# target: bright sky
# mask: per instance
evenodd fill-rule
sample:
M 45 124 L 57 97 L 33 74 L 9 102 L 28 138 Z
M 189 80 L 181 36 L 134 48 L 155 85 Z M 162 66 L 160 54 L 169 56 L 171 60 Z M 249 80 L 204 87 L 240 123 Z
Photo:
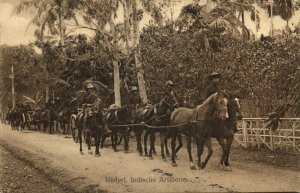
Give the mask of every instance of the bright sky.
M 26 28 L 28 24 L 32 18 L 34 14 L 32 11 L 28 13 L 23 13 L 19 15 L 13 15 L 12 12 L 15 5 L 21 0 L 0 0 L 0 44 L 16 45 L 21 44 L 27 44 L 34 41 L 34 35 L 33 37 L 35 26 L 30 26 L 26 33 Z M 259 9 L 261 20 L 261 29 L 257 32 L 257 36 L 260 36 L 261 33 L 266 35 L 269 33 L 271 24 L 270 20 L 265 12 L 261 9 Z M 193 0 L 181 0 L 181 3 L 176 3 L 174 10 L 174 18 L 178 17 L 180 11 L 183 6 L 189 4 Z M 274 17 L 274 29 L 280 29 L 285 26 L 285 22 L 281 18 L 277 16 L 278 17 Z M 297 11 L 294 16 L 290 21 L 290 26 L 292 26 L 300 21 L 300 11 Z M 246 14 L 246 22 L 247 26 L 254 30 L 256 25 L 248 19 L 250 18 Z M 141 22 L 140 27 L 147 25 L 150 19 L 149 15 L 145 14 L 143 22 Z M 170 17 L 170 12 L 168 9 L 165 14 Z M 123 14 L 119 10 L 120 20 Z M 206 2 L 206 0 L 202 0 L 202 4 Z M 84 31 L 88 34 L 89 32 Z

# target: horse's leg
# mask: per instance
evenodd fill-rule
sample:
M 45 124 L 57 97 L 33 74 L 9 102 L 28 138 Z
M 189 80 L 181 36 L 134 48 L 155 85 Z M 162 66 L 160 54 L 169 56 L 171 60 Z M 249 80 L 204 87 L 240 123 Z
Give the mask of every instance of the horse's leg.
M 229 158 L 231 146 L 234 138 L 233 135 L 227 138 L 226 139 L 227 143 L 226 144 L 225 155 L 226 155 L 223 163 L 224 163 L 225 168 L 223 169 L 228 170 L 230 171 L 231 169 L 229 162 Z
M 152 154 L 154 151 L 155 135 L 156 134 L 152 131 L 150 131 L 150 146 L 149 155 L 149 159 L 151 159 L 152 161 L 153 157 Z
M 91 145 L 91 131 L 90 130 L 86 132 L 86 141 L 88 148 L 88 153 L 91 154 L 92 154 Z
M 189 135 L 188 134 L 186 138 L 187 142 L 187 149 L 189 157 L 190 165 L 190 169 L 195 170 L 196 168 L 193 161 L 191 150 L 191 136 Z M 175 157 L 176 155 L 176 149 L 175 151 Z
M 211 138 L 210 137 L 206 139 L 205 142 L 206 145 L 208 149 L 208 154 L 205 159 L 203 163 L 201 165 L 201 169 L 204 169 L 210 158 L 213 153 L 211 142 Z
M 176 140 L 177 134 L 175 133 L 173 133 L 171 141 L 172 155 L 172 159 L 171 157 L 172 161 L 172 165 L 173 167 L 177 167 L 177 165 L 175 159 L 175 152 Z
M 124 141 L 125 153 L 128 153 L 129 151 L 129 128 L 125 128 L 124 131 Z
M 226 145 L 224 139 L 225 138 L 219 137 L 216 138 L 218 142 L 222 149 L 222 154 L 221 159 L 218 165 L 218 168 L 222 170 L 223 170 L 224 162 L 226 154 Z
M 114 151 L 117 152 L 117 146 L 118 134 L 116 129 L 114 129 L 112 133 L 112 143 Z
M 136 138 L 137 144 L 137 150 L 140 156 L 142 156 L 143 155 L 141 141 L 142 129 L 136 128 L 135 131 Z
M 78 139 L 80 147 L 80 154 L 83 155 L 82 146 L 82 128 L 78 128 Z
M 149 134 L 149 130 L 147 129 L 144 135 L 144 150 L 145 156 L 148 156 L 147 145 L 147 141 Z
M 95 150 L 95 156 L 100 156 L 100 153 L 99 148 L 101 135 L 102 131 L 101 130 L 97 130 L 95 133 L 95 147 L 96 145 Z
M 164 142 L 166 153 L 166 157 L 170 157 L 170 155 L 168 147 L 168 139 L 167 135 L 165 135 Z
M 101 142 L 100 147 L 103 148 L 104 146 L 105 141 L 106 139 L 106 135 L 103 133 L 100 139 L 101 139 Z
M 182 140 L 182 135 L 177 135 L 178 141 L 179 143 L 175 151 L 175 156 L 178 157 L 176 155 L 178 151 L 182 148 L 183 145 Z
M 153 140 L 152 138 L 153 141 L 151 147 L 152 145 L 152 152 L 154 155 L 158 155 L 157 154 L 155 147 L 155 141 L 156 135 L 155 137 L 155 132 L 153 132 Z
M 196 137 L 197 150 L 198 162 L 198 167 L 202 168 L 202 164 L 201 157 L 203 153 L 204 144 L 205 142 L 202 138 L 198 137 Z
M 160 133 L 160 137 L 161 149 L 161 155 L 163 160 L 166 161 L 166 159 L 164 151 L 165 144 L 164 143 L 165 135 L 165 131 L 161 131 Z

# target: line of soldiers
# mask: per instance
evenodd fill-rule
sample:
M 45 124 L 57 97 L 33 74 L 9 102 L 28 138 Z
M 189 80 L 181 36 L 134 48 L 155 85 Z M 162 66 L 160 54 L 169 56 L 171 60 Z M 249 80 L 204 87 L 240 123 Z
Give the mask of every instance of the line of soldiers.
M 85 93 L 83 98 L 82 105 L 89 105 L 97 103 L 100 106 L 97 108 L 100 108 L 102 104 L 101 98 L 99 97 L 95 91 L 95 87 L 92 83 L 88 83 L 86 87 L 86 93 Z M 210 82 L 205 92 L 205 98 L 207 98 L 212 94 L 219 91 L 220 89 L 220 84 L 221 74 L 216 72 L 214 72 L 207 77 Z M 140 106 L 144 106 L 148 104 L 144 104 L 140 97 L 139 92 L 137 86 L 132 86 L 130 94 L 128 101 L 128 104 L 135 108 L 135 109 Z M 163 96 L 171 94 L 171 92 L 174 92 L 176 96 L 176 94 L 173 83 L 170 79 L 165 84 L 165 90 L 163 94 Z M 117 105 L 112 105 L 111 104 L 110 109 L 115 109 Z

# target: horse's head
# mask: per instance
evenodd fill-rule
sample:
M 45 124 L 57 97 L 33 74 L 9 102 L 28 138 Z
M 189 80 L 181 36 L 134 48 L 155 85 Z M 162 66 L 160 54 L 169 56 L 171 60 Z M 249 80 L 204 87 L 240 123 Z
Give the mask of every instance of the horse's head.
M 233 121 L 240 120 L 243 118 L 243 115 L 241 111 L 240 99 L 233 97 L 232 97 L 229 99 L 228 106 L 229 119 Z
M 162 99 L 160 103 L 165 105 L 169 108 L 173 110 L 174 108 L 178 108 L 179 106 L 179 104 L 174 92 L 172 90 L 171 92 L 165 95 L 163 99 Z
M 222 91 L 218 91 L 220 92 L 214 94 L 213 96 L 212 94 L 214 105 L 215 103 L 215 106 L 218 118 L 222 119 L 223 120 L 227 119 L 229 117 L 228 110 L 228 106 L 227 108 L 228 103 L 227 94 Z

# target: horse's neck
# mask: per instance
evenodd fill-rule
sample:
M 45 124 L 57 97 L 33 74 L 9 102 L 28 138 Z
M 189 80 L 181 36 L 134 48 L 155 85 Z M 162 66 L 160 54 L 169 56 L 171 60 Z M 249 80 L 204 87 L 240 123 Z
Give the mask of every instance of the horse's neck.
M 162 100 L 157 106 L 157 113 L 158 115 L 162 115 L 167 113 L 168 107 Z
M 121 107 L 120 109 L 116 110 L 115 114 L 117 119 L 121 120 L 122 121 L 126 120 L 127 112 L 127 107 L 125 106 Z
M 212 116 L 212 115 L 215 108 L 214 108 L 212 104 L 207 103 L 203 103 L 205 104 L 202 104 L 196 107 L 196 119 L 201 120 L 206 120 L 213 117 Z

